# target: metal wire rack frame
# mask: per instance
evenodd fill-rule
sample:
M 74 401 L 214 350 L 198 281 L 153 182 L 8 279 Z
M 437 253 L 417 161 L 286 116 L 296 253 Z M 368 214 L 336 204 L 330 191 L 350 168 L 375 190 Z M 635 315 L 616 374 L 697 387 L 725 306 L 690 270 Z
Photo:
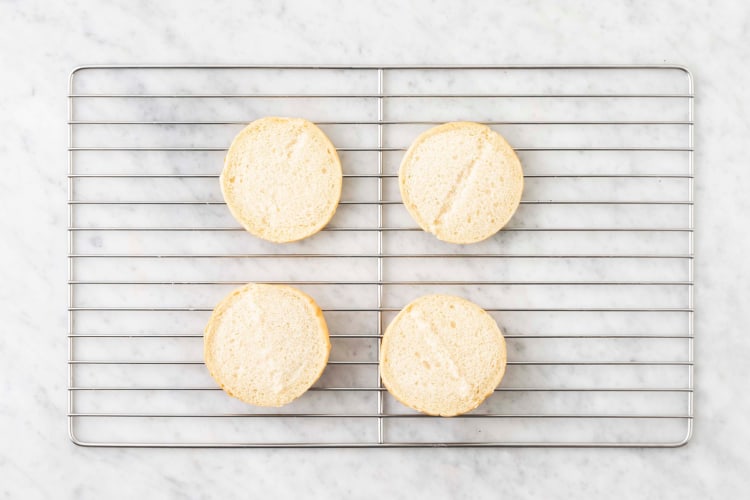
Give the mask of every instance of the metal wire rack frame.
M 693 427 L 694 251 L 693 78 L 685 67 L 670 65 L 536 65 L 406 66 L 202 65 L 89 65 L 75 68 L 70 75 L 68 98 L 68 253 L 69 275 L 68 320 L 68 427 L 71 440 L 77 445 L 102 447 L 363 448 L 408 447 L 677 447 L 689 442 Z M 309 393 L 374 394 L 373 411 L 316 411 L 260 413 L 249 411 L 94 411 L 80 408 L 76 398 L 80 394 L 172 393 L 221 391 L 217 386 L 195 386 L 79 383 L 77 370 L 83 367 L 176 366 L 202 365 L 202 360 L 148 359 L 83 359 L 77 351 L 77 341 L 113 339 L 173 341 L 177 339 L 201 339 L 201 332 L 167 332 L 81 331 L 75 326 L 80 313 L 209 313 L 211 306 L 82 305 L 75 299 L 82 286 L 217 286 L 245 284 L 242 280 L 214 279 L 115 279 L 78 276 L 78 266 L 84 262 L 123 259 L 173 261 L 192 259 L 203 261 L 237 259 L 285 259 L 309 258 L 317 262 L 335 259 L 359 259 L 376 263 L 376 277 L 367 280 L 323 279 L 298 280 L 284 279 L 262 281 L 315 286 L 368 286 L 378 290 L 375 307 L 323 307 L 326 313 L 376 313 L 377 330 L 363 334 L 332 332 L 332 339 L 372 339 L 376 344 L 376 360 L 340 359 L 329 361 L 332 366 L 377 367 L 385 314 L 400 310 L 386 301 L 387 288 L 449 285 L 527 287 L 680 287 L 686 300 L 683 306 L 594 307 L 589 305 L 530 307 L 487 307 L 488 311 L 504 313 L 628 313 L 681 314 L 685 319 L 682 331 L 662 333 L 508 333 L 508 341 L 531 339 L 577 341 L 610 339 L 679 340 L 686 346 L 685 355 L 666 360 L 640 359 L 509 360 L 509 371 L 519 367 L 678 367 L 685 382 L 679 386 L 508 386 L 500 385 L 495 394 L 611 394 L 680 395 L 683 410 L 664 413 L 496 411 L 470 414 L 450 420 L 469 424 L 473 421 L 572 422 L 634 421 L 648 425 L 659 420 L 679 422 L 685 433 L 680 439 L 608 439 L 470 440 L 390 439 L 388 425 L 403 419 L 417 424 L 440 418 L 387 410 L 382 383 L 314 387 Z M 375 153 L 376 171 L 344 173 L 345 180 L 369 180 L 377 183 L 377 199 L 343 199 L 342 206 L 373 206 L 377 211 L 377 225 L 329 225 L 322 235 L 376 233 L 376 245 L 369 251 L 275 253 L 271 252 L 132 252 L 124 249 L 103 253 L 78 250 L 77 236 L 88 232 L 129 234 L 135 237 L 155 232 L 212 234 L 243 231 L 239 226 L 201 226 L 89 225 L 80 223 L 77 211 L 83 206 L 97 210 L 110 206 L 147 207 L 224 205 L 221 200 L 76 199 L 77 182 L 96 180 L 218 179 L 218 170 L 199 173 L 80 171 L 76 168 L 78 152 L 222 152 L 227 146 L 220 144 L 181 146 L 165 145 L 79 144 L 74 136 L 81 127 L 242 125 L 257 117 L 242 119 L 142 119 L 77 118 L 78 102 L 133 99 L 292 100 L 366 99 L 374 102 L 376 118 L 315 120 L 320 125 L 364 125 L 374 127 L 376 146 L 338 147 L 339 152 Z M 597 119 L 568 120 L 483 118 L 473 120 L 500 126 L 569 126 L 616 127 L 667 126 L 684 127 L 686 140 L 678 144 L 639 146 L 579 146 L 519 145 L 517 152 L 542 153 L 602 151 L 612 153 L 657 152 L 684 154 L 684 169 L 676 172 L 526 172 L 526 180 L 684 180 L 688 191 L 686 197 L 658 199 L 619 199 L 604 191 L 601 198 L 585 200 L 523 199 L 522 205 L 543 207 L 586 206 L 683 207 L 687 214 L 687 225 L 625 227 L 615 224 L 603 227 L 524 225 L 512 224 L 503 231 L 521 236 L 535 233 L 575 235 L 673 233 L 687 236 L 683 252 L 493 252 L 389 251 L 384 244 L 388 236 L 417 232 L 419 228 L 385 224 L 385 210 L 401 201 L 385 198 L 385 182 L 398 176 L 386 171 L 384 155 L 405 150 L 385 143 L 389 126 L 427 126 L 447 120 L 389 118 L 386 106 L 387 102 L 459 102 L 464 99 L 511 100 L 676 100 L 684 105 L 685 119 Z M 176 70 L 199 72 L 246 70 L 365 73 L 372 77 L 374 92 L 289 92 L 185 93 L 76 91 L 76 78 L 83 72 L 171 71 Z M 605 74 L 607 70 L 654 72 L 667 71 L 684 73 L 684 89 L 678 92 L 488 92 L 386 91 L 386 77 L 394 72 L 538 71 L 562 74 L 574 70 Z M 93 418 L 113 424 L 130 419 L 179 421 L 185 419 L 220 421 L 253 418 L 291 421 L 303 426 L 311 420 L 343 419 L 372 422 L 376 429 L 372 438 L 333 442 L 313 440 L 164 440 L 90 439 L 79 437 L 80 427 Z M 388 263 L 413 260 L 435 261 L 442 259 L 449 263 L 467 260 L 502 259 L 511 263 L 524 259 L 616 262 L 624 259 L 686 262 L 685 279 L 493 279 L 442 280 L 388 279 L 384 270 Z

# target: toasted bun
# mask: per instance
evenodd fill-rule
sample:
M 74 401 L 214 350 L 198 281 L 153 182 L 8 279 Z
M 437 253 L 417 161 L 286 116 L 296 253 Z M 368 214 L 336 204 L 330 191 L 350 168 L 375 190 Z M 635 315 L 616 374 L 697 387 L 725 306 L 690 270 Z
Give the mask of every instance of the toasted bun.
M 441 240 L 454 243 L 472 243 L 486 239 L 501 229 L 510 219 L 520 203 L 524 182 L 521 164 L 513 149 L 500 134 L 483 125 L 470 122 L 455 122 L 441 125 L 424 132 L 415 140 L 406 153 L 400 166 L 399 181 L 402 199 L 408 211 L 422 229 L 431 233 Z
M 506 364 L 506 347 L 504 337 L 494 319 L 479 306 L 462 298 L 448 295 L 426 295 L 408 304 L 389 325 L 382 340 L 380 370 L 383 383 L 389 392 L 402 403 L 416 410 L 430 415 L 453 416 L 468 412 L 478 407 L 497 387 L 504 375 Z
M 304 119 L 268 117 L 253 121 L 235 137 L 227 153 L 220 179 L 221 189 L 229 210 L 248 232 L 266 240 L 279 243 L 299 240 L 319 232 L 333 217 L 340 199 L 342 186 L 342 168 L 336 149 L 324 133 L 314 124 Z
M 326 365 L 331 347 L 326 323 L 320 309 L 312 298 L 297 289 L 288 286 L 251 283 L 234 291 L 222 300 L 213 311 L 204 335 L 204 356 L 206 366 L 211 375 L 229 395 L 248 403 L 260 406 L 282 406 L 301 396 L 321 375 Z

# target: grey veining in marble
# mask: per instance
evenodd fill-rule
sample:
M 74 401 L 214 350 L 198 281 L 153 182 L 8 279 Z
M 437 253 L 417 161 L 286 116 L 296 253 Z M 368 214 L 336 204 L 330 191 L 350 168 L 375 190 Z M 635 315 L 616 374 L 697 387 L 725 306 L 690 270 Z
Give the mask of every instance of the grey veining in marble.
M 303 491 L 313 497 L 364 496 L 471 498 L 505 496 L 524 498 L 580 497 L 665 498 L 740 498 L 747 489 L 748 400 L 743 394 L 750 344 L 743 330 L 749 319 L 746 218 L 750 172 L 746 169 L 750 73 L 747 67 L 750 9 L 742 2 L 595 2 L 579 1 L 555 4 L 540 2 L 383 2 L 364 5 L 353 2 L 214 2 L 112 2 L 107 4 L 0 1 L 0 164 L 4 169 L 1 177 L 0 302 L 5 323 L 0 340 L 0 437 L 0 494 L 10 498 L 192 497 L 201 498 L 261 495 L 291 498 Z M 696 415 L 694 439 L 683 449 L 665 450 L 519 449 L 481 450 L 150 450 L 77 448 L 68 441 L 66 425 L 67 327 L 66 196 L 66 90 L 69 71 L 81 63 L 140 63 L 456 63 L 671 63 L 688 65 L 696 79 Z M 196 195 L 202 187 L 185 183 L 174 195 Z M 109 241 L 91 238 L 91 248 L 106 251 Z M 201 135 L 186 140 L 222 139 Z

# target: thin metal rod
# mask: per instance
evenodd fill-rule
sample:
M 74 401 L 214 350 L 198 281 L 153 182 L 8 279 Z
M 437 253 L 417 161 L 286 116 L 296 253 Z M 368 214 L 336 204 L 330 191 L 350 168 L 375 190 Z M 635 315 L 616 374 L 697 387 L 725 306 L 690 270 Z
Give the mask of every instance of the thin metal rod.
M 377 139 L 378 153 L 378 172 L 379 176 L 377 180 L 378 202 L 378 228 L 383 228 L 383 180 L 382 176 L 384 172 L 383 153 L 383 124 L 379 123 L 377 129 L 378 135 Z M 384 250 L 382 230 L 377 232 L 377 308 L 381 309 L 383 302 L 384 261 L 382 257 Z M 377 118 L 380 123 L 384 118 L 384 101 L 383 97 L 384 89 L 384 70 L 380 68 L 377 72 L 377 91 L 380 96 L 377 101 Z M 377 428 L 378 444 L 385 443 L 384 428 L 384 422 L 382 418 L 377 418 Z M 378 340 L 377 347 L 377 358 L 378 362 L 377 379 L 377 384 L 379 388 L 383 386 L 380 370 L 381 350 L 381 344 Z M 377 411 L 380 416 L 384 413 L 384 400 L 383 393 L 379 392 L 377 396 Z M 383 312 L 379 310 L 377 329 L 378 336 L 382 337 L 383 331 Z
M 368 281 L 304 280 L 261 280 L 266 284 L 282 284 L 308 286 L 320 285 L 361 286 L 374 285 L 381 286 L 385 285 L 394 286 L 437 286 L 444 285 L 448 286 L 469 285 L 485 286 L 489 285 L 516 286 L 573 286 L 577 285 L 590 286 L 692 286 L 694 282 L 688 281 L 584 281 L 521 281 L 505 280 L 481 281 L 459 280 L 382 280 Z M 242 280 L 119 280 L 73 280 L 68 284 L 79 285 L 175 285 L 243 285 L 255 280 Z
M 635 387 L 601 387 L 572 388 L 562 387 L 558 388 L 548 387 L 499 387 L 494 390 L 495 393 L 512 392 L 618 392 L 652 393 L 653 392 L 680 393 L 693 392 L 690 388 Z M 152 391 L 156 392 L 167 391 L 194 391 L 219 392 L 224 390 L 220 387 L 178 387 L 174 386 L 156 387 L 137 387 L 122 386 L 118 387 L 69 387 L 68 391 L 96 391 L 127 392 Z M 307 390 L 314 392 L 386 392 L 385 387 L 313 387 Z
M 658 174 L 615 174 L 565 174 L 562 173 L 558 174 L 524 174 L 524 178 L 529 179 L 556 179 L 561 178 L 568 179 L 587 179 L 610 178 L 618 179 L 627 178 L 639 179 L 643 178 L 652 179 L 688 179 L 692 177 L 688 174 L 672 174 L 668 173 Z M 78 178 L 140 178 L 149 179 L 160 178 L 189 179 L 193 178 L 200 179 L 218 179 L 220 174 L 171 174 L 167 173 L 161 174 L 114 173 L 87 173 L 83 174 L 71 174 L 67 177 Z M 398 178 L 398 174 L 375 173 L 369 174 L 358 174 L 344 173 L 342 177 L 347 178 L 365 179 L 376 178 L 393 179 Z
M 632 441 L 628 442 L 612 441 L 476 441 L 446 441 L 442 442 L 424 441 L 392 441 L 382 444 L 367 441 L 361 442 L 299 442 L 295 441 L 285 442 L 254 442 L 250 441 L 198 442 L 193 441 L 179 442 L 158 441 L 154 442 L 130 441 L 113 442 L 109 441 L 85 441 L 75 438 L 74 443 L 79 446 L 95 448 L 145 448 L 186 449 L 190 448 L 207 449 L 364 449 L 387 448 L 391 449 L 414 448 L 564 448 L 568 449 L 579 448 L 596 448 L 600 449 L 613 448 L 676 448 L 684 445 L 685 441 L 667 442 L 652 442 Z
M 622 312 L 626 313 L 637 312 L 680 313 L 692 312 L 693 308 L 658 308 L 653 307 L 649 308 L 484 308 L 489 312 Z M 214 307 L 69 307 L 68 311 L 111 312 L 212 312 Z M 323 312 L 335 313 L 374 312 L 398 312 L 402 308 L 387 307 L 363 308 L 322 308 Z
M 690 337 L 688 341 L 688 359 L 691 363 L 688 367 L 688 387 L 694 389 L 694 344 L 695 326 L 694 311 L 688 314 L 688 333 Z M 688 155 L 688 170 L 690 175 L 689 184 L 689 200 L 694 202 L 694 177 L 695 173 L 694 154 L 692 151 Z M 694 402 L 693 391 L 688 394 L 687 409 L 688 415 L 694 416 Z M 687 421 L 687 428 L 685 437 L 683 441 L 685 444 L 691 439 L 693 431 L 693 419 Z M 694 307 L 694 287 L 690 287 L 688 291 L 688 305 L 692 310 Z M 694 254 L 694 232 L 691 232 L 688 237 L 688 250 L 690 254 Z M 689 227 L 694 228 L 694 206 L 690 205 L 688 209 Z M 688 101 L 688 119 L 694 121 L 694 100 Z M 688 138 L 688 147 L 694 150 L 694 128 L 690 127 Z M 692 259 L 688 265 L 688 278 L 691 282 L 694 281 L 694 262 Z M 692 74 L 686 70 L 688 85 L 688 89 L 691 94 L 694 92 Z
M 692 201 L 673 200 L 570 200 L 522 200 L 519 204 L 526 205 L 692 205 Z M 213 200 L 133 200 L 129 201 L 121 200 L 69 200 L 68 203 L 74 205 L 193 205 L 216 205 L 223 206 L 227 204 L 223 201 Z M 401 200 L 367 200 L 363 201 L 349 200 L 341 200 L 339 205 L 404 205 Z M 377 181 L 382 184 L 382 178 Z
M 508 361 L 506 365 L 513 366 L 688 366 L 692 363 L 688 361 Z M 182 365 L 204 365 L 204 361 L 186 361 L 154 360 L 152 361 L 140 360 L 72 360 L 67 363 L 77 365 Z M 378 361 L 329 360 L 327 365 L 358 366 L 378 366 Z
M 595 152 L 623 151 L 638 152 L 689 152 L 693 150 L 686 147 L 514 147 L 514 151 L 525 152 L 537 151 L 542 152 L 563 152 L 567 151 L 574 152 L 580 151 Z M 143 146 L 115 147 L 93 146 L 79 146 L 67 148 L 70 151 L 126 152 L 151 151 L 198 152 L 227 152 L 227 146 L 169 147 L 149 147 Z M 406 151 L 407 147 L 337 147 L 336 150 L 340 152 L 401 152 Z
M 72 200 L 75 196 L 73 154 L 69 149 L 67 170 L 68 178 L 68 198 Z M 75 337 L 68 336 L 67 342 L 68 360 L 75 360 Z M 68 256 L 75 254 L 75 234 L 69 231 L 67 244 Z M 67 376 L 68 380 L 68 387 L 73 387 L 75 383 L 75 366 L 69 363 Z M 70 391 L 67 396 L 67 409 L 69 415 L 75 412 L 74 404 L 75 394 Z M 68 262 L 68 281 L 75 280 L 75 261 L 69 257 Z M 75 302 L 75 286 L 68 284 L 68 308 L 72 307 Z M 68 204 L 68 227 L 75 227 L 74 213 L 75 207 Z M 75 332 L 74 313 L 69 311 L 67 316 L 68 332 Z M 75 439 L 74 419 L 68 417 L 67 422 L 68 433 L 71 439 Z M 73 100 L 67 99 L 68 122 L 74 120 Z M 74 127 L 68 125 L 68 149 L 74 145 Z M 71 73 L 68 83 L 68 94 L 72 94 L 74 90 L 74 73 Z
M 505 254 L 465 253 L 447 254 L 443 253 L 427 254 L 416 254 L 384 253 L 380 255 L 376 254 L 334 253 L 303 253 L 297 254 L 283 253 L 261 254 L 103 254 L 73 254 L 68 257 L 72 259 L 83 258 L 111 258 L 182 259 L 223 258 L 235 259 L 252 258 L 376 258 L 396 258 L 405 259 L 414 258 L 418 259 L 441 258 L 471 258 L 494 259 L 512 258 L 527 259 L 693 259 L 694 255 L 686 254 Z
M 473 93 L 424 93 L 416 94 L 394 93 L 390 94 L 354 93 L 256 93 L 250 94 L 244 93 L 227 94 L 173 94 L 101 93 L 81 93 L 77 94 L 68 94 L 69 98 L 79 99 L 102 98 L 135 99 L 230 99 L 234 98 L 251 99 L 377 99 L 387 98 L 392 99 L 430 99 L 457 98 L 468 99 L 535 98 L 544 99 L 549 98 L 570 99 L 668 99 L 672 98 L 689 99 L 693 98 L 693 94 L 669 93 L 606 93 L 598 94 L 510 93 L 487 93 L 483 94 Z
M 564 125 L 583 126 L 618 126 L 627 125 L 650 126 L 691 126 L 695 124 L 691 121 L 683 120 L 644 120 L 640 121 L 628 120 L 571 121 L 538 120 L 492 121 L 475 120 L 468 118 L 456 118 L 454 121 L 472 121 L 486 125 Z M 70 125 L 246 125 L 256 118 L 249 118 L 244 120 L 106 120 L 72 120 L 67 123 Z M 387 120 L 379 121 L 357 120 L 331 121 L 325 120 L 313 120 L 318 125 L 326 126 L 343 125 L 347 126 L 358 125 L 433 125 L 445 123 L 444 121 L 434 120 Z
M 422 414 L 366 413 L 361 414 L 353 413 L 220 413 L 124 413 L 109 412 L 88 413 L 81 412 L 67 415 L 71 417 L 106 418 L 124 417 L 129 418 L 376 418 L 385 418 L 392 419 L 396 418 L 415 419 L 443 419 L 443 417 Z M 543 414 L 521 413 L 516 414 L 510 413 L 470 413 L 451 417 L 455 419 L 494 418 L 526 418 L 549 419 L 692 419 L 692 415 L 675 414 L 653 415 L 623 414 Z
M 171 70 L 193 70 L 197 69 L 214 70 L 222 69 L 269 70 L 355 70 L 363 71 L 372 70 L 422 71 L 427 70 L 452 70 L 456 71 L 475 70 L 557 70 L 561 71 L 582 70 L 632 70 L 636 69 L 647 70 L 673 70 L 685 73 L 689 72 L 684 66 L 672 64 L 586 64 L 578 65 L 556 64 L 532 65 L 517 64 L 505 65 L 362 65 L 341 64 L 337 65 L 300 65 L 278 64 L 262 65 L 240 64 L 99 64 L 76 66 L 71 74 L 86 70 L 146 70 L 150 69 Z
M 537 227 L 505 227 L 502 232 L 526 231 L 531 232 L 687 232 L 693 232 L 691 227 L 667 227 L 659 228 L 637 227 L 628 228 L 618 227 L 585 228 L 577 227 L 541 228 Z M 233 231 L 240 232 L 246 230 L 241 227 L 69 227 L 68 231 L 102 231 L 106 232 L 123 231 L 208 231 Z M 362 232 L 385 231 L 423 232 L 422 228 L 414 227 L 326 227 L 321 231 L 334 232 Z
M 669 335 L 659 334 L 560 334 L 556 335 L 546 334 L 505 334 L 504 338 L 509 341 L 532 339 L 557 339 L 594 340 L 603 339 L 607 340 L 618 339 L 629 339 L 682 340 L 692 338 L 688 335 L 673 334 Z M 151 338 L 168 338 L 187 339 L 204 338 L 202 333 L 187 334 L 183 333 L 111 333 L 107 334 L 87 333 L 75 333 L 67 335 L 71 337 L 84 338 L 126 338 L 130 339 Z M 329 336 L 334 339 L 379 339 L 383 335 L 375 334 L 330 334 Z

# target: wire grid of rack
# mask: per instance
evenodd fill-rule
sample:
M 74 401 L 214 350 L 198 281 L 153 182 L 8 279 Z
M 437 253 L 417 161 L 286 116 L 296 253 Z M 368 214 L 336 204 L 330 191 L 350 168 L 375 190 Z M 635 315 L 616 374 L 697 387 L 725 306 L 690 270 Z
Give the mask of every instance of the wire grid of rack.
M 680 446 L 691 438 L 693 413 L 693 86 L 688 70 L 675 66 L 325 66 L 130 66 L 82 66 L 71 73 L 69 96 L 69 432 L 74 443 L 91 446 L 254 447 L 558 446 Z M 331 330 L 333 349 L 328 369 L 312 390 L 286 408 L 253 408 L 227 397 L 202 367 L 202 329 L 214 304 L 233 287 L 249 281 L 289 283 L 306 290 L 320 302 Z M 336 144 L 344 167 L 344 195 L 335 219 L 320 234 L 300 243 L 272 246 L 242 231 L 223 205 L 217 182 L 226 145 L 247 122 L 266 115 L 302 116 L 318 123 Z M 416 414 L 390 398 L 378 378 L 379 338 L 393 315 L 412 298 L 430 292 L 456 293 L 477 302 L 493 314 L 507 336 L 509 359 L 505 380 L 484 405 L 468 415 L 447 419 Z M 517 150 L 525 169 L 526 187 L 521 207 L 507 228 L 486 242 L 468 246 L 448 245 L 417 229 L 399 202 L 396 172 L 403 151 L 418 133 L 435 124 L 459 120 L 482 121 L 502 133 Z

